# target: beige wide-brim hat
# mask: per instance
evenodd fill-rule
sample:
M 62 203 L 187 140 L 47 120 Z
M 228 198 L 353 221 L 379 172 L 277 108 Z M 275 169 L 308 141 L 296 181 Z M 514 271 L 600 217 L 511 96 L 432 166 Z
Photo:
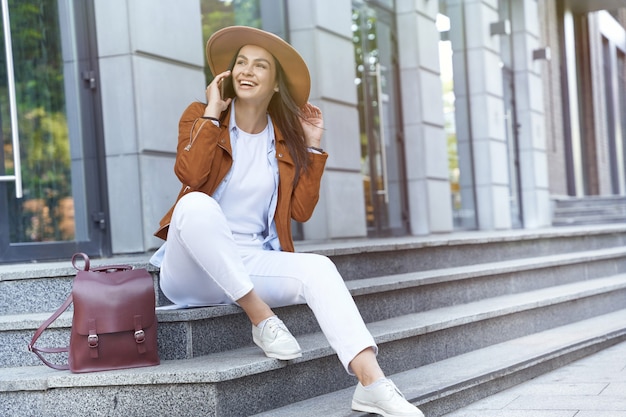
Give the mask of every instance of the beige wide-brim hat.
M 276 58 L 282 67 L 286 76 L 286 82 L 290 95 L 298 106 L 302 107 L 307 103 L 310 92 L 310 76 L 308 68 L 304 60 L 294 48 L 281 38 L 271 33 L 255 28 L 244 26 L 230 26 L 217 31 L 209 39 L 206 46 L 206 53 L 209 66 L 214 76 L 227 70 L 236 52 L 245 45 L 254 45 L 264 48 Z

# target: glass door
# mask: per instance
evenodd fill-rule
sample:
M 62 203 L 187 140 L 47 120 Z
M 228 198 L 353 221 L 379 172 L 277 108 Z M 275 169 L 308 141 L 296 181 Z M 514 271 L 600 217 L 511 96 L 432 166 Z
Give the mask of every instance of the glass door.
M 513 70 L 504 65 L 502 69 L 503 79 L 503 90 L 506 142 L 507 147 L 509 179 L 509 203 L 511 211 L 511 223 L 513 228 L 522 228 L 523 224 L 522 220 L 521 193 L 519 170 L 519 145 L 518 136 L 520 126 L 516 118 L 514 76 Z
M 510 35 L 500 36 L 502 66 L 505 133 L 508 161 L 509 187 L 509 202 L 511 213 L 511 224 L 513 228 L 523 228 L 523 211 L 521 193 L 521 184 L 519 154 L 519 134 L 520 124 L 518 123 L 516 102 L 515 81 L 515 65 L 514 38 Z M 503 21 L 507 20 L 513 23 L 513 13 L 511 0 L 500 0 L 499 4 L 500 18 Z
M 408 224 L 404 156 L 397 69 L 395 31 L 392 11 L 366 3 L 355 1 L 353 5 L 353 34 L 356 69 L 356 84 L 358 96 L 361 143 L 361 156 L 366 208 L 368 235 L 373 236 L 402 235 L 408 233 Z
M 448 8 L 448 2 L 457 7 L 456 3 L 445 0 L 440 0 L 436 24 L 437 29 L 440 33 L 440 39 L 438 45 L 444 116 L 444 127 L 446 135 L 450 189 L 450 196 L 453 212 L 453 225 L 456 230 L 473 230 L 477 228 L 477 218 L 474 174 L 472 129 L 470 125 L 471 117 L 471 108 L 469 104 L 467 50 L 464 21 L 464 5 L 461 3 L 461 18 L 450 19 Z
M 98 134 L 99 118 L 96 67 L 94 58 L 93 5 L 91 1 L 62 0 L 0 0 L 2 4 L 2 23 L 0 43 L 0 132 L 2 144 L 0 151 L 0 262 L 17 262 L 53 259 L 67 259 L 77 250 L 83 251 L 95 256 L 107 254 L 105 241 L 106 217 L 100 193 L 104 190 L 98 155 L 102 155 L 102 139 Z
M 626 195 L 626 171 L 625 167 L 626 157 L 626 110 L 625 106 L 626 102 L 626 53 L 619 49 L 619 45 L 603 37 L 603 60 L 605 100 L 606 106 L 605 118 L 609 155 L 609 169 L 611 181 L 611 190 L 614 195 Z

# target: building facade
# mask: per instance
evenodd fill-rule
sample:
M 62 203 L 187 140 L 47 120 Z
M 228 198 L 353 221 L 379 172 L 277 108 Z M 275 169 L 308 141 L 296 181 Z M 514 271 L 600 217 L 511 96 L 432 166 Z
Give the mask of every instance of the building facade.
M 295 226 L 297 241 L 452 233 L 460 231 L 551 227 L 554 198 L 626 194 L 626 7 L 622 0 L 282 0 L 24 0 L 1 0 L 3 60 L 0 66 L 0 120 L 3 144 L 0 171 L 0 263 L 66 258 L 78 250 L 97 256 L 150 252 L 161 243 L 153 234 L 161 217 L 172 204 L 181 186 L 173 173 L 178 118 L 190 101 L 204 101 L 204 89 L 212 77 L 205 65 L 204 44 L 213 31 L 236 23 L 270 30 L 289 41 L 305 58 L 312 76 L 311 102 L 323 109 L 326 127 L 323 146 L 330 155 L 322 184 L 321 198 L 312 220 Z

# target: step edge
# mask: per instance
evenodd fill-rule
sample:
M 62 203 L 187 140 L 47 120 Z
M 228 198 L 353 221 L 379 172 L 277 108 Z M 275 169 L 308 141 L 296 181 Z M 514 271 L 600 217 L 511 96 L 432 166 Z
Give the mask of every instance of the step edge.
M 615 248 L 608 248 L 586 251 L 582 255 L 578 253 L 557 254 L 544 256 L 501 261 L 454 267 L 412 272 L 346 281 L 346 285 L 353 296 L 374 294 L 374 293 L 456 281 L 520 271 L 529 271 L 567 265 L 572 265 L 596 261 L 604 261 L 626 257 L 626 247 L 619 247 Z
M 347 241 L 334 240 L 329 242 L 300 241 L 295 243 L 299 252 L 310 252 L 330 256 L 337 256 L 376 252 L 384 252 L 446 246 L 522 241 L 527 240 L 561 238 L 621 233 L 626 233 L 626 225 L 618 224 L 574 226 L 565 229 L 561 227 L 549 227 L 537 229 L 518 229 L 503 231 L 484 231 L 454 232 L 443 234 L 436 234 L 425 236 L 405 236 L 397 238 L 375 238 L 351 239 Z M 12 264 L 0 264 L 0 282 L 21 279 L 37 279 L 36 271 L 47 270 L 51 277 L 66 277 L 76 275 L 69 259 L 64 261 Z M 91 261 L 93 266 L 112 264 L 127 264 L 137 268 L 145 268 L 150 272 L 155 273 L 159 270 L 148 262 L 154 251 L 132 255 L 119 255 L 108 258 L 95 258 Z M 19 266 L 19 271 L 11 270 Z
M 569 301 L 583 297 L 592 296 L 619 289 L 626 288 L 626 272 L 609 276 L 590 279 L 533 290 L 487 298 L 462 304 L 442 307 L 420 312 L 406 314 L 399 317 L 419 317 L 432 314 L 439 315 L 446 311 L 471 308 L 485 304 L 493 306 L 500 301 L 513 301 L 520 298 L 541 297 L 540 301 L 520 303 L 509 303 L 513 306 L 518 307 L 524 310 L 531 306 L 537 307 Z M 157 310 L 158 323 L 190 322 L 213 318 L 224 315 L 243 314 L 239 306 L 215 306 L 199 307 L 182 312 L 175 310 Z M 0 316 L 0 331 L 17 331 L 36 330 L 52 313 L 29 313 L 27 314 Z M 67 311 L 48 327 L 52 328 L 70 328 L 72 321 L 72 312 Z M 167 316 L 177 314 L 177 320 L 167 320 Z M 397 316 L 381 321 L 385 322 L 398 319 Z

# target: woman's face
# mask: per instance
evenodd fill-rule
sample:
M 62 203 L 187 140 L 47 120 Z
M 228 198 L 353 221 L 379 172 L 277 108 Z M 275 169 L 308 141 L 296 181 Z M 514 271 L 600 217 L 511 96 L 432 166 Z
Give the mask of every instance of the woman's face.
M 238 99 L 254 101 L 261 105 L 267 106 L 278 85 L 276 74 L 276 65 L 273 57 L 266 49 L 253 45 L 246 45 L 240 49 L 232 70 L 232 80 L 234 89 Z

